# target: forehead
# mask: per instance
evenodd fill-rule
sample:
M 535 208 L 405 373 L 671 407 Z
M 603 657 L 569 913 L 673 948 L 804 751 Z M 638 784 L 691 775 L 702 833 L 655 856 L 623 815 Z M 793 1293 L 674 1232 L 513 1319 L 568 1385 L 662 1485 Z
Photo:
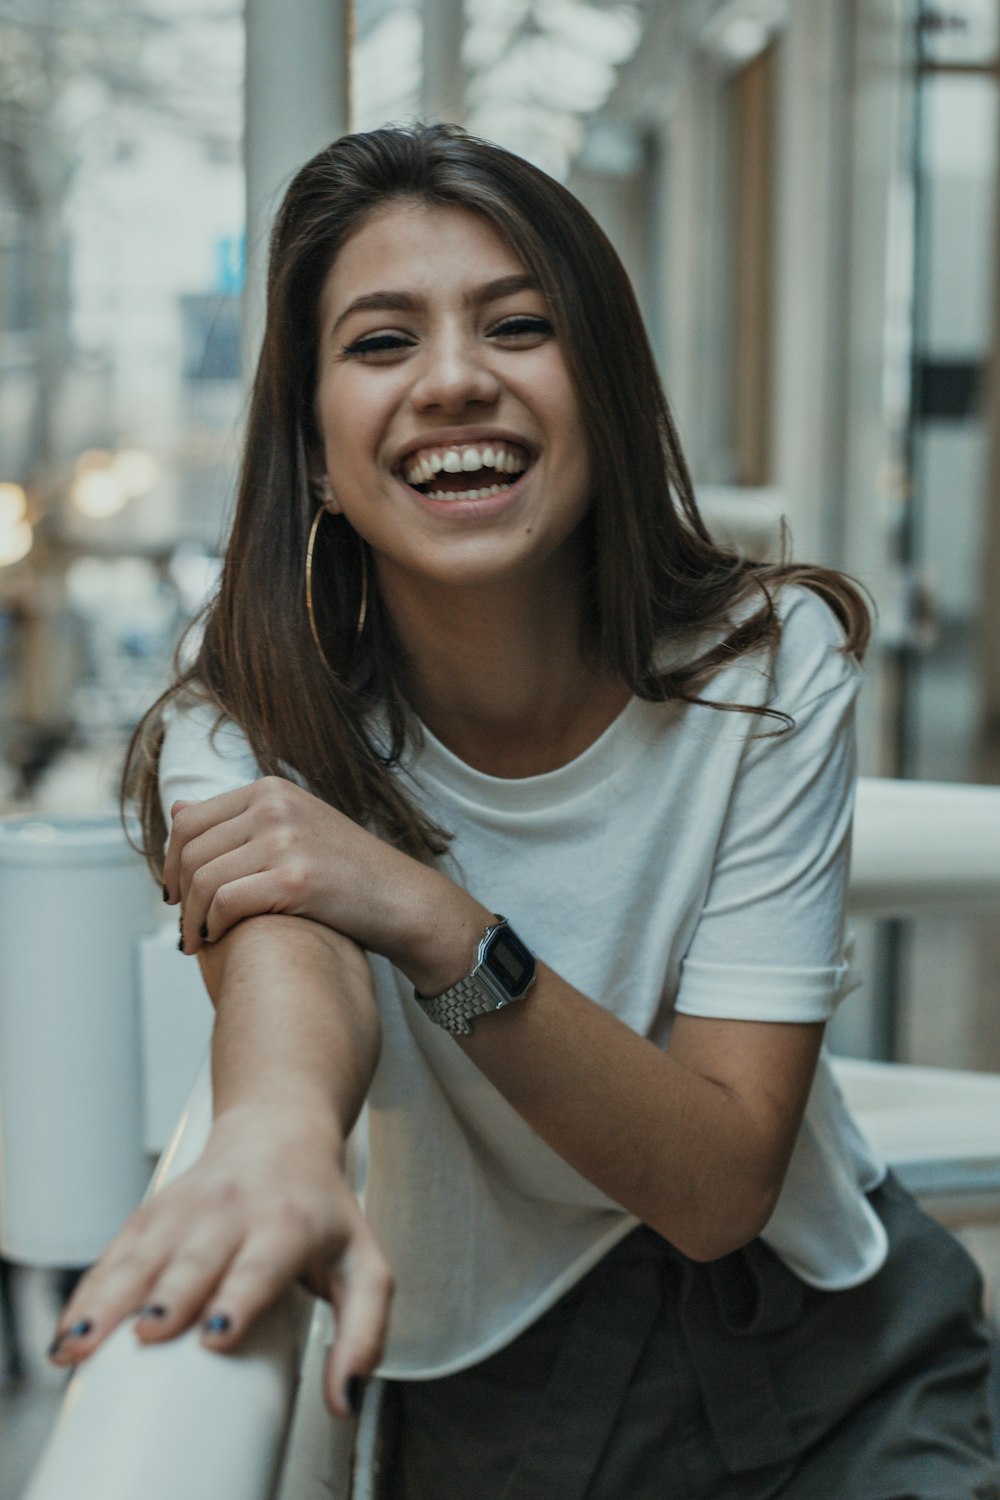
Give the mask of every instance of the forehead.
M 321 299 L 321 315 L 324 322 L 336 317 L 355 298 L 370 292 L 396 289 L 426 295 L 446 293 L 452 289 L 457 293 L 483 283 L 526 270 L 523 261 L 486 219 L 468 209 L 410 201 L 390 204 L 377 210 L 342 246 L 327 275 Z

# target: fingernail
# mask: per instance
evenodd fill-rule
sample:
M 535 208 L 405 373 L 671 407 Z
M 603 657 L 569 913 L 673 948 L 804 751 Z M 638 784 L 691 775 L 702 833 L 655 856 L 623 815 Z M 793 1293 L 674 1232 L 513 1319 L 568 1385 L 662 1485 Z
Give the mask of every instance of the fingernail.
M 93 1325 L 90 1320 L 84 1319 L 77 1322 L 68 1329 L 62 1336 L 64 1338 L 80 1338 L 84 1337 L 92 1331 Z
M 168 888 L 163 884 L 162 891 L 163 902 L 169 902 L 170 898 L 170 893 Z
M 208 931 L 207 922 L 203 922 L 199 930 L 199 935 L 203 941 L 208 941 Z
M 161 1319 L 167 1316 L 167 1308 L 161 1304 L 150 1304 L 142 1308 L 137 1315 L 138 1319 Z
M 203 1326 L 205 1332 L 209 1334 L 221 1334 L 229 1331 L 231 1324 L 231 1320 L 228 1315 L 221 1313 L 216 1313 L 206 1320 Z
M 347 1382 L 345 1388 L 345 1395 L 348 1406 L 353 1416 L 357 1417 L 359 1415 L 367 1381 L 362 1377 L 354 1374 Z
M 184 952 L 184 939 L 183 934 L 179 937 L 177 946 L 179 951 Z
M 52 1341 L 48 1347 L 47 1354 L 50 1358 L 54 1357 L 60 1352 L 65 1336 L 59 1333 Z

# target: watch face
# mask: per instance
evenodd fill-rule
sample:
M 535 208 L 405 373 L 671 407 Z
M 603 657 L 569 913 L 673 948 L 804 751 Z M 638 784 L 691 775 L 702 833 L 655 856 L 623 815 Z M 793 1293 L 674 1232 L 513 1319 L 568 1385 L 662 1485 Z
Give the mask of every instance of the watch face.
M 509 928 L 500 929 L 490 940 L 483 961 L 490 973 L 511 998 L 518 998 L 530 984 L 535 974 L 535 960 L 530 951 Z

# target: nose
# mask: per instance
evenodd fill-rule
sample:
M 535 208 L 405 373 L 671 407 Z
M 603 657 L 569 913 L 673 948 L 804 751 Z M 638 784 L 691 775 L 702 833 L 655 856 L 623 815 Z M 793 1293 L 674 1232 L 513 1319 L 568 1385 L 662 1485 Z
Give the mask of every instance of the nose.
M 449 414 L 459 414 L 470 405 L 493 405 L 499 397 L 499 381 L 489 366 L 488 355 L 476 338 L 457 331 L 447 331 L 428 341 L 422 356 L 419 372 L 410 396 L 418 410 L 438 409 Z

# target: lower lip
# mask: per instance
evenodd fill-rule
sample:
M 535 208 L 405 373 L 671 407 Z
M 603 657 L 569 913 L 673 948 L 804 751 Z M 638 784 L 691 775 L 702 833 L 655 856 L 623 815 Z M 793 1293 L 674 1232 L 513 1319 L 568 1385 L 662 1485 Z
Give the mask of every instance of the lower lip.
M 412 487 L 404 481 L 400 481 L 410 498 L 415 501 L 424 512 L 430 515 L 456 521 L 488 521 L 500 515 L 518 498 L 526 478 L 534 466 L 532 465 L 519 476 L 515 483 L 503 488 L 496 495 L 472 499 L 433 499 Z

